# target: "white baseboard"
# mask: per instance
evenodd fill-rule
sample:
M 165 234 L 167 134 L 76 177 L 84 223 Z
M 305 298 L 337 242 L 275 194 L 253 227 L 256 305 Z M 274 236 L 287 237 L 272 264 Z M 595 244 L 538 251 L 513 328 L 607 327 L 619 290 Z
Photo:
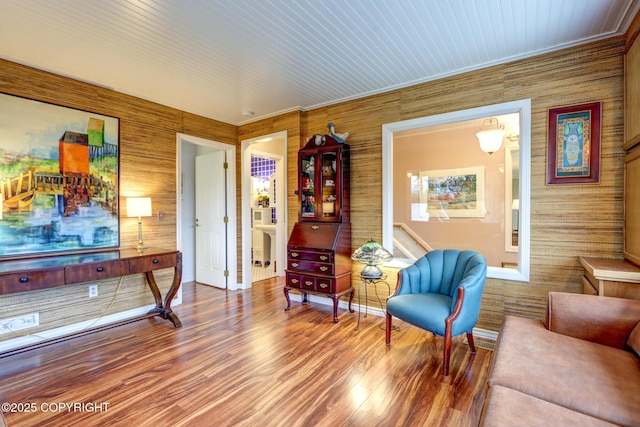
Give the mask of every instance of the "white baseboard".
M 474 337 L 495 342 L 498 336 L 498 332 L 474 327 L 473 332 Z M 308 294 L 308 301 L 310 302 L 333 306 L 333 301 L 329 298 L 312 294 Z M 380 307 L 370 306 L 366 307 L 362 304 L 362 312 L 366 309 L 368 314 L 384 317 L 386 314 L 385 310 L 381 309 Z M 302 302 L 302 295 L 298 293 L 290 293 L 290 297 L 291 301 Z M 342 309 L 348 309 L 348 301 L 340 300 L 338 306 Z M 355 301 L 352 307 L 356 311 L 361 309 Z
M 86 329 L 105 325 L 125 320 L 148 313 L 156 305 L 151 305 L 109 315 L 103 317 L 82 322 L 66 326 L 19 337 L 0 342 L 0 353 L 27 346 L 53 339 L 80 332 Z M 474 337 L 492 341 L 495 341 L 498 336 L 498 332 L 479 328 L 473 328 Z M 308 302 L 333 306 L 333 301 L 329 298 L 308 294 Z M 366 308 L 368 314 L 383 317 L 386 315 L 385 311 L 379 307 L 362 307 L 363 312 Z M 291 293 L 290 298 L 292 302 L 302 302 L 302 295 L 297 293 Z M 338 306 L 342 309 L 348 309 L 348 301 L 340 300 Z M 361 307 L 354 303 L 352 308 L 358 311 Z
M 496 331 L 489 330 L 478 328 L 474 328 L 473 330 L 473 334 L 475 338 L 478 338 L 486 340 L 495 342 L 497 340 L 498 336 L 498 332 Z

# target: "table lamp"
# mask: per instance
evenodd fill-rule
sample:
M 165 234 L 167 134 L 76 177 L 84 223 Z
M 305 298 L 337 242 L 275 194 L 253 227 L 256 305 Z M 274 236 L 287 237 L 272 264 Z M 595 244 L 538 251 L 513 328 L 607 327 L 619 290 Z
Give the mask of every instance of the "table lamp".
M 148 217 L 152 215 L 151 198 L 149 197 L 130 197 L 126 199 L 126 203 L 127 217 L 138 217 L 138 241 L 137 250 L 145 249 L 145 247 L 142 238 L 142 217 Z
M 382 270 L 377 266 L 393 259 L 393 256 L 375 240 L 371 239 L 358 248 L 352 255 L 351 259 L 366 265 L 362 270 L 360 274 L 363 278 L 373 280 L 381 278 L 383 274 Z

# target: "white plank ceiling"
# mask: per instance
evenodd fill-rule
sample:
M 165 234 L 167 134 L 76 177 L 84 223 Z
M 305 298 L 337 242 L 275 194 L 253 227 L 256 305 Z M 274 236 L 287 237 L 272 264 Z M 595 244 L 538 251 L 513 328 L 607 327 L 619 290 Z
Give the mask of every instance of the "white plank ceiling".
M 296 109 L 310 109 L 539 54 L 625 33 L 640 6 L 639 0 L 156 0 L 0 0 L 0 57 L 9 60 L 105 87 L 232 124 L 240 124 Z M 246 111 L 254 112 L 253 116 L 242 115 Z

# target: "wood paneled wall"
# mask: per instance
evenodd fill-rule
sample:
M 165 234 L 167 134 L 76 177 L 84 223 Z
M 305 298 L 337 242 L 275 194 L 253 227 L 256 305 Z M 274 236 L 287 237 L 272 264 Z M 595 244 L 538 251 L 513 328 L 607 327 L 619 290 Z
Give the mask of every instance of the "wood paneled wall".
M 164 211 L 162 221 L 156 217 L 144 218 L 144 242 L 149 246 L 176 248 L 176 132 L 236 145 L 237 127 L 99 87 L 6 61 L 0 59 L 0 92 L 120 118 L 120 207 L 127 196 L 148 196 L 152 198 L 153 212 Z M 81 285 L 0 297 L 0 318 L 7 318 L 36 311 L 40 313 L 40 327 L 30 333 L 67 325 L 105 315 L 153 304 L 153 298 L 140 275 L 126 278 L 114 304 L 106 312 L 117 285 L 113 280 L 100 284 L 100 298 L 89 300 L 87 286 Z M 120 221 L 121 247 L 135 246 L 137 239 L 137 222 L 135 218 L 127 218 L 122 207 Z M 157 279 L 164 293 L 170 284 L 171 274 L 160 274 Z M 2 340 L 12 339 L 22 333 L 1 335 Z
M 337 132 L 350 131 L 348 142 L 351 147 L 351 216 L 354 248 L 371 237 L 381 242 L 382 234 L 382 161 L 381 126 L 386 123 L 527 98 L 532 99 L 531 198 L 531 283 L 487 279 L 479 327 L 497 332 L 506 313 L 542 319 L 546 306 L 546 296 L 549 291 L 580 292 L 582 270 L 578 262 L 578 256 L 620 257 L 622 240 L 623 70 L 624 37 L 618 37 L 581 46 L 479 70 L 377 95 L 316 109 L 303 114 L 300 143 L 305 142 L 313 133 L 327 133 L 326 123 L 335 122 Z M 601 176 L 599 184 L 546 186 L 547 109 L 554 107 L 584 103 L 602 100 L 602 131 Z M 397 270 L 387 269 L 390 281 L 394 288 Z M 289 172 L 295 172 L 296 156 L 290 156 Z M 290 209 L 289 224 L 296 222 L 297 213 Z M 254 125 L 252 135 L 266 134 Z M 298 185 L 290 179 L 289 195 Z M 386 285 L 378 288 L 382 294 L 386 293 Z M 362 266 L 354 265 L 354 274 Z
M 152 197 L 155 211 L 165 211 L 163 221 L 152 218 L 144 222 L 145 242 L 153 246 L 176 247 L 176 132 L 237 145 L 237 182 L 241 183 L 240 174 L 241 141 L 280 131 L 288 131 L 288 219 L 290 229 L 297 219 L 297 197 L 292 193 L 297 185 L 297 151 L 312 134 L 327 132 L 326 123 L 335 122 L 337 132 L 350 132 L 351 158 L 351 211 L 354 247 L 371 238 L 382 240 L 381 126 L 386 123 L 525 98 L 532 98 L 531 257 L 531 282 L 527 283 L 488 279 L 478 327 L 497 331 L 504 315 L 509 314 L 541 318 L 544 314 L 547 292 L 553 290 L 580 292 L 582 271 L 577 256 L 619 257 L 622 247 L 623 71 L 624 37 L 617 37 L 577 47 L 479 70 L 377 95 L 302 112 L 292 112 L 237 127 L 31 68 L 0 60 L 0 92 L 91 111 L 120 118 L 121 169 L 120 174 L 121 197 L 144 194 Z M 553 107 L 583 103 L 602 100 L 602 135 L 601 182 L 595 185 L 546 186 L 545 182 L 547 109 Z M 60 298 L 78 300 L 70 308 L 75 322 L 96 316 L 84 311 L 86 289 L 81 285 L 76 289 L 43 291 L 36 296 L 40 301 L 53 301 Z M 138 288 L 117 307 L 117 311 L 152 301 L 140 278 Z M 34 296 L 27 293 L 18 298 L 0 297 L 0 308 L 4 311 L 9 305 L 22 312 L 29 313 Z M 121 241 L 123 246 L 135 244 L 137 236 L 134 219 L 121 218 Z M 63 314 L 51 314 L 53 325 L 63 321 Z M 396 271 L 389 268 L 390 281 L 394 287 Z M 241 249 L 241 228 L 238 222 L 238 254 Z M 238 218 L 240 210 L 240 183 L 237 194 Z M 43 330 L 50 319 L 42 314 Z M 241 282 L 241 262 L 238 258 L 238 277 Z M 354 264 L 354 273 L 361 267 Z

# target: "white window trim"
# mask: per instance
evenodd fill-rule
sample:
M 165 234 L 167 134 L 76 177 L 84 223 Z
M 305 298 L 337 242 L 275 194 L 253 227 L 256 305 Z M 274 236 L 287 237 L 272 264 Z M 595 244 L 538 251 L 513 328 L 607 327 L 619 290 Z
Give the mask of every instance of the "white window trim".
M 530 211 L 531 147 L 531 99 L 519 100 L 414 119 L 385 124 L 382 127 L 382 145 L 383 167 L 382 175 L 383 219 L 383 245 L 388 251 L 393 251 L 393 136 L 394 132 L 409 130 L 428 126 L 444 124 L 515 113 L 519 113 L 520 121 L 520 186 L 519 190 L 520 200 L 520 220 L 518 262 L 518 269 L 488 266 L 487 278 L 492 278 L 526 282 L 530 281 Z M 386 265 L 401 267 L 406 264 L 406 260 L 397 259 Z

